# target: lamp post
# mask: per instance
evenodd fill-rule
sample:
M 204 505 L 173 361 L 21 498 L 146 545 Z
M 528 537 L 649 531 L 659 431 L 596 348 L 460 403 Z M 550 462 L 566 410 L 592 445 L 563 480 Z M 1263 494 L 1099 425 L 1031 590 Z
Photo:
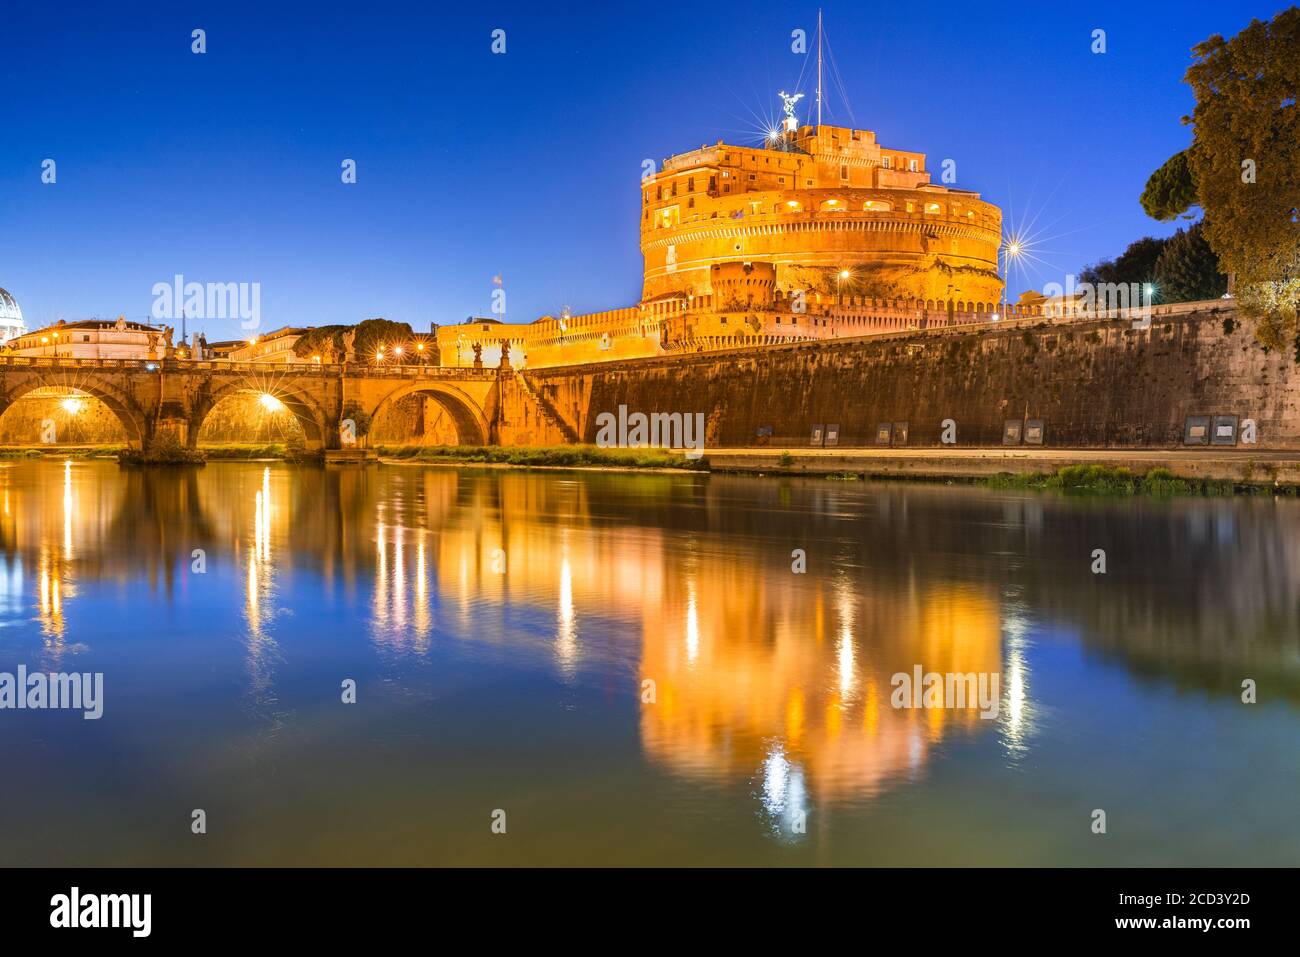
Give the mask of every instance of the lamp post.
M 1002 303 L 1002 309 L 997 318 L 1005 317 L 1007 306 L 1007 286 L 1009 282 L 1010 260 L 1019 258 L 1023 251 L 1022 243 L 1017 239 L 1012 238 L 1004 244 L 1004 279 Z

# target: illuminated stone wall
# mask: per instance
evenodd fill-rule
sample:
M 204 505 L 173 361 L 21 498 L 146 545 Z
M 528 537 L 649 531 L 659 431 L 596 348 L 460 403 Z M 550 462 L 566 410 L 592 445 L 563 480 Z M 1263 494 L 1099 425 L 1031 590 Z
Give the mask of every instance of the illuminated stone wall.
M 760 352 L 737 351 L 575 368 L 537 370 L 528 374 L 534 391 L 587 442 L 595 442 L 597 415 L 626 405 L 629 411 L 704 413 L 709 446 L 757 446 L 760 429 L 768 429 L 772 446 L 807 447 L 815 424 L 837 424 L 840 446 L 874 447 L 879 423 L 907 422 L 909 445 L 939 447 L 943 419 L 957 422 L 959 446 L 1001 446 L 1005 420 L 1043 419 L 1046 447 L 1180 447 L 1187 416 L 1233 415 L 1257 421 L 1259 448 L 1300 447 L 1300 373 L 1290 353 L 1264 352 L 1230 303 L 1215 302 L 1159 308 L 1148 329 L 1134 328 L 1129 320 L 1023 320 L 991 331 L 952 329 L 777 347 Z M 516 396 L 502 393 L 503 421 L 513 423 Z M 541 441 L 504 427 L 502 443 Z
M 996 269 L 1001 232 L 1001 211 L 975 193 L 932 183 L 923 153 L 884 148 L 870 131 L 827 126 L 802 127 L 783 149 L 740 147 L 721 143 L 669 158 L 642 189 L 641 247 L 645 260 L 644 299 L 672 294 L 703 295 L 713 293 L 710 266 L 730 259 L 775 263 L 777 290 L 788 295 L 796 290 L 953 302 L 959 310 L 998 303 L 1003 288 Z

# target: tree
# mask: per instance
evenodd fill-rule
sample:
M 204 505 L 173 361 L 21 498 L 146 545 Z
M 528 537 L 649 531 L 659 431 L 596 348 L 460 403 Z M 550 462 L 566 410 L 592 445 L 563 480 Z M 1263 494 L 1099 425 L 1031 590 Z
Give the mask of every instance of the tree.
M 1204 215 L 1205 237 L 1225 272 L 1235 275 L 1235 290 L 1243 314 L 1256 320 L 1256 336 L 1266 347 L 1280 347 L 1297 334 L 1297 302 L 1300 298 L 1300 106 L 1296 105 L 1300 82 L 1300 8 L 1292 6 L 1265 23 L 1255 19 L 1230 41 L 1216 34 L 1193 49 L 1195 61 L 1185 76 L 1197 96 L 1191 122 L 1195 139 L 1188 152 L 1188 166 Z
M 1226 292 L 1228 278 L 1220 271 L 1218 259 L 1204 237 L 1203 223 L 1198 223 L 1185 230 L 1180 230 L 1168 240 L 1155 265 L 1155 280 L 1161 302 L 1184 302 L 1219 298 Z
M 1162 221 L 1169 221 L 1187 213 L 1190 207 L 1198 203 L 1196 188 L 1189 165 L 1188 152 L 1184 150 L 1174 155 L 1150 176 L 1140 199 L 1143 209 L 1151 218 Z
M 344 361 L 342 336 L 352 327 L 345 325 L 327 325 L 308 329 L 294 344 L 293 351 L 298 358 L 307 358 L 319 354 L 324 362 L 339 362 Z
M 409 324 L 394 322 L 381 318 L 364 320 L 355 327 L 356 337 L 354 343 L 354 349 L 359 360 L 363 362 L 373 363 L 381 361 L 378 357 L 381 351 L 386 359 L 391 357 L 396 348 L 413 349 L 414 335 Z
M 1145 237 L 1129 245 L 1116 260 L 1105 260 L 1085 268 L 1080 275 L 1080 281 L 1097 285 L 1113 283 L 1125 285 L 1135 283 L 1142 285 L 1156 282 L 1156 264 L 1169 240 Z
M 382 351 L 386 359 L 391 359 L 397 347 L 411 353 L 414 348 L 415 337 L 410 325 L 377 318 L 364 321 L 354 326 L 344 325 L 328 325 L 310 329 L 296 341 L 293 351 L 300 359 L 320 354 L 327 361 L 345 361 L 344 337 L 350 330 L 356 333 L 352 348 L 359 362 L 373 364 L 380 360 L 377 355 Z M 418 358 L 413 354 L 404 354 L 404 359 L 414 362 Z

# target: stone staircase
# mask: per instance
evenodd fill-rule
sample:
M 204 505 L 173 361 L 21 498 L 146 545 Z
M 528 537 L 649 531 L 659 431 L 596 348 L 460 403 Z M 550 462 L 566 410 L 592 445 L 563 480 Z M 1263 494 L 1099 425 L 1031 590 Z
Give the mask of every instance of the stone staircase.
M 523 390 L 533 402 L 544 422 L 552 429 L 562 435 L 565 443 L 570 444 L 580 444 L 581 440 L 574 429 L 562 418 L 552 404 L 537 391 L 522 370 L 516 372 L 516 378 Z

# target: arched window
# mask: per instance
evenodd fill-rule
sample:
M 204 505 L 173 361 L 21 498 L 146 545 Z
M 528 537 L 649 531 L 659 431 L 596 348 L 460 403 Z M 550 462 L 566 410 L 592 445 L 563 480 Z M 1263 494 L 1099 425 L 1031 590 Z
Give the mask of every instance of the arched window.
M 881 200 L 869 200 L 863 203 L 863 210 L 869 212 L 885 212 L 892 211 L 892 205 L 890 202 Z

